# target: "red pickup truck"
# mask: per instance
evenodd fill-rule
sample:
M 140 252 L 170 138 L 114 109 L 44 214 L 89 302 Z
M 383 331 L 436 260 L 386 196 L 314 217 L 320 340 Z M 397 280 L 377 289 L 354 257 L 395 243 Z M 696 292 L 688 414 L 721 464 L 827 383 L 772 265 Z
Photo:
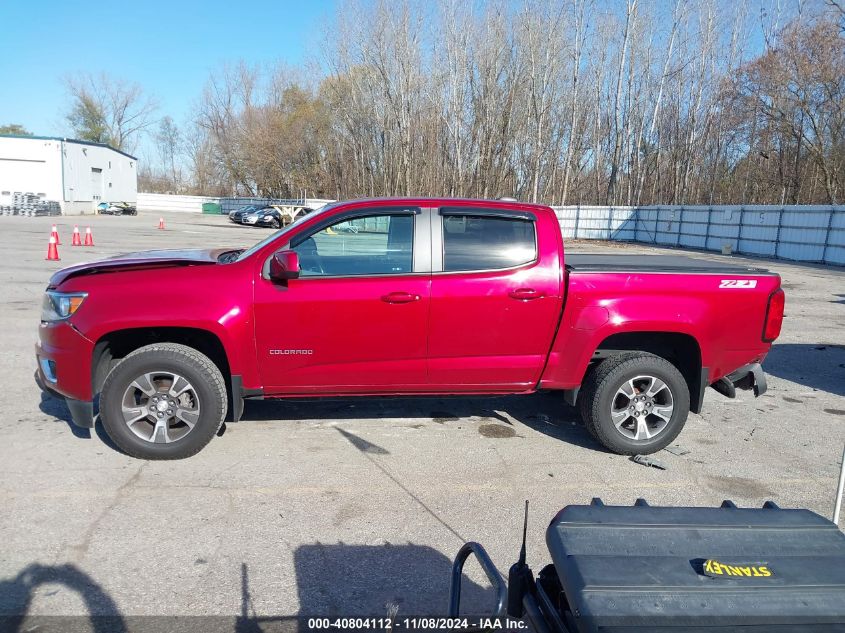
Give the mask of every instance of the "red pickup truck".
M 309 215 L 246 250 L 172 250 L 137 253 L 65 268 L 52 276 L 45 296 L 37 354 L 39 384 L 65 398 L 76 425 L 93 427 L 95 395 L 99 394 L 99 417 L 112 440 L 130 455 L 151 459 L 185 458 L 201 450 L 219 430 L 228 412 L 235 422 L 241 417 L 244 399 L 331 396 L 514 394 L 559 389 L 567 402 L 578 407 L 588 430 L 605 447 L 622 454 L 650 453 L 665 447 L 679 434 L 690 411 L 700 412 L 707 385 L 732 398 L 737 387 L 761 393 L 767 388 L 760 365 L 780 331 L 785 301 L 778 276 L 761 269 L 673 256 L 565 255 L 560 228 L 552 208 L 507 201 L 436 199 L 377 199 L 336 203 Z

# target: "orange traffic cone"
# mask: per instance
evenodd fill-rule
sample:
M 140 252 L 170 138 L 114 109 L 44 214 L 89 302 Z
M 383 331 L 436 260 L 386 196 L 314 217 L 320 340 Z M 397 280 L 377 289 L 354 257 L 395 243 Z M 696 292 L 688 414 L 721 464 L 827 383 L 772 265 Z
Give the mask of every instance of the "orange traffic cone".
M 77 225 L 74 225 L 72 241 L 72 246 L 81 246 L 82 244 L 78 227 Z
M 60 260 L 59 254 L 58 252 L 56 238 L 52 236 L 49 239 L 49 243 L 47 255 L 45 259 L 47 260 L 56 261 Z
M 87 226 L 86 231 L 84 243 L 84 246 L 94 246 L 94 243 L 91 228 Z
M 165 230 L 165 222 L 163 217 L 160 217 L 158 227 L 158 229 L 163 230 Z
M 51 237 L 54 237 L 56 240 L 56 244 L 59 245 L 61 244 L 59 235 L 57 230 L 57 226 L 53 223 L 51 233 Z

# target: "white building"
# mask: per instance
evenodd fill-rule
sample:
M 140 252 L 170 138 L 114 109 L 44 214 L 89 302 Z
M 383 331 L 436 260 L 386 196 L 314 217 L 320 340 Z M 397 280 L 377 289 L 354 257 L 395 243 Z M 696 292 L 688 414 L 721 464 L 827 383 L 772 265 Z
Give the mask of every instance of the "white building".
M 55 137 L 0 135 L 0 205 L 11 205 L 23 194 L 34 194 L 46 201 L 58 201 L 64 214 L 76 214 L 93 213 L 100 202 L 137 202 L 137 158 L 103 144 Z

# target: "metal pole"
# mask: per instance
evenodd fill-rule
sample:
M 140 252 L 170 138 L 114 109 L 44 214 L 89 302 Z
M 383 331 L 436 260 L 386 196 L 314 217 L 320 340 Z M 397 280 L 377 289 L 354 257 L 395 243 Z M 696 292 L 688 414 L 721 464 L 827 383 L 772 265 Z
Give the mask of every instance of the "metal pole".
M 655 244 L 657 243 L 657 237 L 659 225 L 660 215 L 660 208 L 655 206 L 655 215 L 652 239 L 652 243 Z
M 821 263 L 826 263 L 826 257 L 833 225 L 833 220 L 835 212 L 835 207 L 831 206 L 828 219 L 828 223 L 823 248 L 822 258 Z
M 574 239 L 578 239 L 578 231 L 580 216 L 580 202 L 579 202 L 576 208 L 576 214 L 574 230 Z
M 780 236 L 783 220 L 783 216 L 785 212 L 784 206 L 782 205 L 778 213 L 778 221 L 776 234 L 775 239 L 775 250 L 774 257 L 778 259 L 779 255 Z
M 842 501 L 843 493 L 843 488 L 845 488 L 845 444 L 843 444 L 843 452 L 841 468 L 835 503 L 833 517 L 833 523 L 839 526 L 839 521 Z
M 634 231 L 634 242 L 640 241 L 638 239 L 638 235 L 640 219 L 640 211 L 641 207 L 638 205 L 635 209 L 634 222 L 635 220 Z
M 684 205 L 680 205 L 679 218 L 677 229 L 676 248 L 680 246 L 680 242 L 683 228 L 683 219 Z

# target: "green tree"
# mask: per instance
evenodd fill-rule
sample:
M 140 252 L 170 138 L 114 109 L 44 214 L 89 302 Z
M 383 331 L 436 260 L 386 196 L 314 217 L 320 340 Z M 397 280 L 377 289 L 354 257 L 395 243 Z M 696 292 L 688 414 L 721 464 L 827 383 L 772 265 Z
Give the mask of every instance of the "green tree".
M 28 131 L 25 127 L 19 124 L 11 123 L 13 124 L 0 125 L 0 134 L 9 135 L 32 136 L 32 133 Z
M 81 91 L 74 96 L 75 102 L 67 118 L 73 130 L 75 136 L 80 139 L 100 143 L 113 144 L 106 120 L 103 105 L 88 93 Z
M 123 151 L 133 151 L 140 136 L 155 123 L 154 113 L 157 108 L 155 100 L 145 95 L 140 85 L 112 78 L 105 74 L 95 75 L 86 74 L 67 80 L 66 84 L 71 100 L 71 107 L 67 117 L 75 135 L 81 139 L 108 144 Z

